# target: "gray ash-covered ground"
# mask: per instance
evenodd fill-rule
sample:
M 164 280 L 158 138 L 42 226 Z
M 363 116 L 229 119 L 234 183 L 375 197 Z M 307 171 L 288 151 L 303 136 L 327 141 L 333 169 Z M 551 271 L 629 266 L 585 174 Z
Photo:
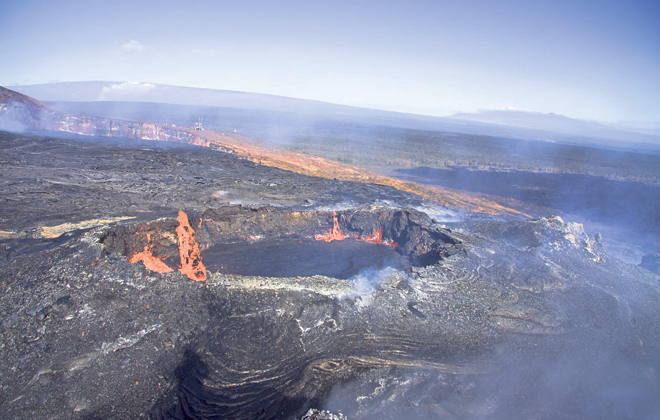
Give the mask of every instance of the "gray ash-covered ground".
M 1 280 L 0 403 L 3 418 L 104 419 L 120 418 L 239 419 L 341 418 L 322 409 L 353 419 L 653 419 L 660 415 L 660 288 L 656 274 L 609 257 L 595 238 L 584 233 L 581 226 L 550 217 L 531 221 L 475 220 L 444 227 L 421 213 L 404 208 L 430 205 L 391 188 L 318 179 L 255 165 L 208 149 L 160 144 L 59 139 L 1 134 Z M 176 247 L 177 210 L 185 210 L 201 247 L 215 243 L 257 244 L 297 235 L 312 237 L 332 228 L 335 208 L 338 227 L 361 238 L 380 227 L 384 240 L 398 238 L 397 251 L 401 256 L 426 255 L 415 267 L 365 270 L 347 280 L 318 275 L 294 277 L 242 276 L 210 271 L 205 282 L 195 282 L 176 270 L 161 275 L 127 259 L 148 233 L 153 253 L 164 258 Z M 122 216 L 138 217 L 65 232 L 53 239 L 42 236 L 42 227 Z M 264 238 L 254 236 L 261 228 Z
M 379 201 L 393 201 L 405 206 L 418 206 L 422 201 L 414 196 L 389 187 L 335 181 L 300 175 L 270 167 L 263 166 L 206 148 L 175 143 L 82 137 L 75 139 L 17 135 L 0 131 L 0 178 L 2 197 L 0 204 L 0 230 L 19 231 L 32 229 L 36 227 L 110 216 L 168 214 L 179 210 L 212 208 L 229 204 L 243 204 L 251 206 L 270 205 L 298 208 L 345 205 L 364 205 Z

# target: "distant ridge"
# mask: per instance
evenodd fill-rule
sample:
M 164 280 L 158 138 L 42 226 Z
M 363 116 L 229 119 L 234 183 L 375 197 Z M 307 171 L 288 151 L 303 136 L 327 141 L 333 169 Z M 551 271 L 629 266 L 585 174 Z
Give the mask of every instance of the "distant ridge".
M 42 117 L 49 107 L 42 102 L 17 92 L 1 87 L 0 88 L 0 129 L 10 131 L 22 131 L 27 128 L 32 129 L 37 129 L 41 121 Z
M 251 109 L 308 114 L 378 116 L 414 115 L 388 111 L 343 105 L 313 100 L 303 99 L 267 94 L 225 90 L 187 87 L 135 82 L 113 82 L 96 81 L 92 82 L 63 82 L 32 85 L 10 86 L 9 88 L 46 102 L 71 101 L 81 102 L 100 101 L 145 102 L 186 105 L 224 107 L 240 109 Z
M 117 137 L 135 139 L 170 141 L 201 145 L 202 141 L 187 130 L 141 122 L 82 115 L 76 115 L 57 110 L 31 97 L 0 87 L 0 129 L 10 131 L 41 131 L 64 132 L 82 135 L 105 137 Z
M 619 127 L 615 124 L 606 124 L 601 122 L 580 120 L 554 113 L 533 112 L 507 109 L 508 110 L 484 110 L 474 113 L 461 113 L 450 116 L 449 118 L 505 126 L 542 130 L 588 137 L 599 137 L 630 142 L 631 137 L 637 137 L 638 134 L 658 137 L 660 141 L 660 136 L 649 129 L 636 129 L 629 127 Z
M 13 86 L 12 89 L 45 102 L 90 102 L 102 101 L 109 102 L 156 103 L 177 105 L 218 107 L 254 111 L 281 112 L 320 119 L 344 121 L 367 125 L 377 125 L 424 130 L 440 131 L 554 142 L 604 148 L 658 153 L 660 149 L 660 135 L 650 130 L 635 130 L 628 127 L 607 125 L 594 122 L 573 119 L 555 114 L 518 111 L 484 111 L 472 114 L 462 113 L 447 117 L 436 117 L 365 108 L 265 94 L 133 82 L 95 81 L 91 82 L 66 82 L 31 85 Z

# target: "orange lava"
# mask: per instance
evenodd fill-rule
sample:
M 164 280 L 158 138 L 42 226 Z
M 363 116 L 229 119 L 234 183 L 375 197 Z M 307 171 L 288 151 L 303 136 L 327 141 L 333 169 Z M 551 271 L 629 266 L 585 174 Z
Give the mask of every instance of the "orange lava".
M 527 218 L 534 214 L 543 215 L 542 210 L 513 199 L 491 196 L 484 194 L 458 190 L 444 187 L 419 184 L 390 177 L 362 168 L 292 150 L 232 133 L 220 133 L 210 130 L 201 132 L 197 131 L 190 135 L 203 137 L 209 147 L 249 160 L 261 165 L 274 167 L 306 175 L 338 180 L 391 186 L 400 190 L 415 194 L 444 206 L 480 213 L 517 216 Z
M 147 245 L 142 252 L 134 254 L 129 258 L 129 262 L 133 264 L 139 262 L 137 261 L 142 261 L 147 269 L 155 272 L 162 273 L 166 273 L 174 271 L 162 261 L 156 257 L 152 255 L 151 250 L 150 252 Z
M 161 260 L 153 255 L 150 249 L 153 245 L 149 232 L 146 232 L 146 236 L 148 244 L 144 247 L 143 251 L 135 254 L 129 257 L 129 262 L 134 264 L 140 261 L 142 261 L 147 269 L 155 272 L 162 273 L 166 273 L 174 271 Z
M 383 241 L 382 238 L 382 230 L 376 230 L 372 236 L 369 236 L 365 238 L 360 238 L 357 240 L 364 241 L 378 244 L 382 244 L 390 246 L 396 249 L 397 245 L 397 244 L 391 240 L 387 240 Z
M 178 237 L 180 259 L 181 261 L 180 272 L 189 278 L 196 281 L 205 281 L 207 277 L 207 272 L 202 260 L 199 247 L 194 237 L 194 231 L 190 225 L 188 218 L 185 212 L 179 211 L 178 216 L 179 226 L 175 229 Z
M 376 230 L 372 236 L 369 236 L 365 238 L 361 238 L 357 240 L 380 244 L 382 243 L 382 231 L 380 230 Z
M 353 236 L 346 235 L 342 232 L 337 218 L 336 211 L 333 211 L 333 227 L 331 231 L 323 235 L 316 235 L 314 239 L 321 241 L 330 242 L 334 240 L 340 241 Z
M 375 230 L 372 235 L 363 238 L 359 238 L 354 234 L 346 234 L 342 232 L 337 216 L 336 211 L 333 211 L 333 227 L 330 232 L 323 234 L 319 234 L 315 236 L 315 240 L 329 242 L 334 240 L 341 241 L 350 238 L 357 239 L 357 240 L 379 244 L 383 244 L 394 247 L 398 246 L 392 241 L 382 241 L 382 230 Z

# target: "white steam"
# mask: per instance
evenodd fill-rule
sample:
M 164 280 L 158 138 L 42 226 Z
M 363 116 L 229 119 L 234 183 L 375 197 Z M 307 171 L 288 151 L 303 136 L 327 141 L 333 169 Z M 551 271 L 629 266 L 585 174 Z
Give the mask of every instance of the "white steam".
M 383 284 L 391 283 L 393 279 L 397 279 L 403 275 L 405 279 L 405 274 L 389 266 L 379 270 L 371 268 L 360 272 L 348 280 L 353 289 L 352 297 L 359 297 L 364 304 L 368 304 L 372 294 L 381 289 Z

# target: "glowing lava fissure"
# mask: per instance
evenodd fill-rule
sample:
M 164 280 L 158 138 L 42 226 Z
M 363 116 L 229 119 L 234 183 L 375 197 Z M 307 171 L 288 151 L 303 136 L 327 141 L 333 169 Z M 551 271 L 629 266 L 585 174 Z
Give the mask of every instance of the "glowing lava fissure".
M 320 211 L 295 211 L 266 207 L 255 209 L 238 206 L 228 206 L 189 215 L 181 211 L 176 219 L 166 219 L 115 226 L 106 231 L 101 239 L 107 253 L 122 253 L 133 263 L 143 261 L 147 269 L 162 273 L 178 270 L 192 280 L 205 281 L 208 274 L 203 259 L 208 259 L 214 272 L 233 274 L 217 262 L 227 260 L 216 253 L 237 247 L 254 256 L 255 261 L 248 261 L 251 257 L 243 256 L 239 258 L 254 266 L 268 264 L 265 258 L 260 259 L 257 255 L 269 255 L 267 249 L 278 255 L 277 246 L 295 251 L 306 240 L 325 243 L 338 249 L 327 250 L 337 253 L 341 249 L 354 251 L 361 248 L 349 244 L 345 246 L 331 245 L 335 241 L 351 240 L 390 246 L 412 266 L 424 266 L 435 263 L 448 256 L 465 250 L 457 234 L 432 222 L 426 214 L 413 210 L 403 210 L 379 207 L 366 209 L 328 212 Z M 310 262 L 287 257 L 287 264 L 311 265 Z M 269 273 L 266 269 L 257 272 Z M 279 266 L 285 262 L 278 261 Z
M 346 234 L 342 231 L 338 219 L 337 212 L 333 210 L 332 214 L 333 222 L 333 226 L 331 230 L 324 234 L 319 234 L 315 235 L 315 239 L 318 241 L 332 242 L 330 241 L 341 241 L 347 239 L 356 239 L 361 241 L 379 244 L 383 243 L 394 248 L 397 246 L 395 242 L 388 240 L 383 241 L 383 233 L 382 229 L 375 229 L 371 235 L 363 236 L 362 237 L 355 233 L 350 233 Z
M 373 234 L 373 235 L 365 237 L 366 238 L 360 238 L 357 240 L 364 241 L 379 244 L 383 242 L 382 239 L 382 230 L 376 230 Z
M 180 259 L 181 262 L 180 271 L 189 278 L 196 281 L 205 281 L 207 277 L 207 272 L 202 260 L 198 244 L 194 237 L 194 231 L 191 227 L 186 213 L 179 210 L 178 217 L 179 224 L 176 229 L 178 239 Z M 200 218 L 199 226 L 202 224 L 202 219 Z
M 357 238 L 357 235 L 345 235 L 340 228 L 338 220 L 336 211 L 333 211 L 332 214 L 333 221 L 333 225 L 332 229 L 328 233 L 315 235 L 315 239 L 321 241 L 329 242 L 334 241 L 340 241 L 349 238 Z
M 159 273 L 166 273 L 175 271 L 171 268 L 161 260 L 153 256 L 149 250 L 145 246 L 145 249 L 141 252 L 134 254 L 129 258 L 129 262 L 134 263 L 132 264 L 142 261 L 147 269 Z

